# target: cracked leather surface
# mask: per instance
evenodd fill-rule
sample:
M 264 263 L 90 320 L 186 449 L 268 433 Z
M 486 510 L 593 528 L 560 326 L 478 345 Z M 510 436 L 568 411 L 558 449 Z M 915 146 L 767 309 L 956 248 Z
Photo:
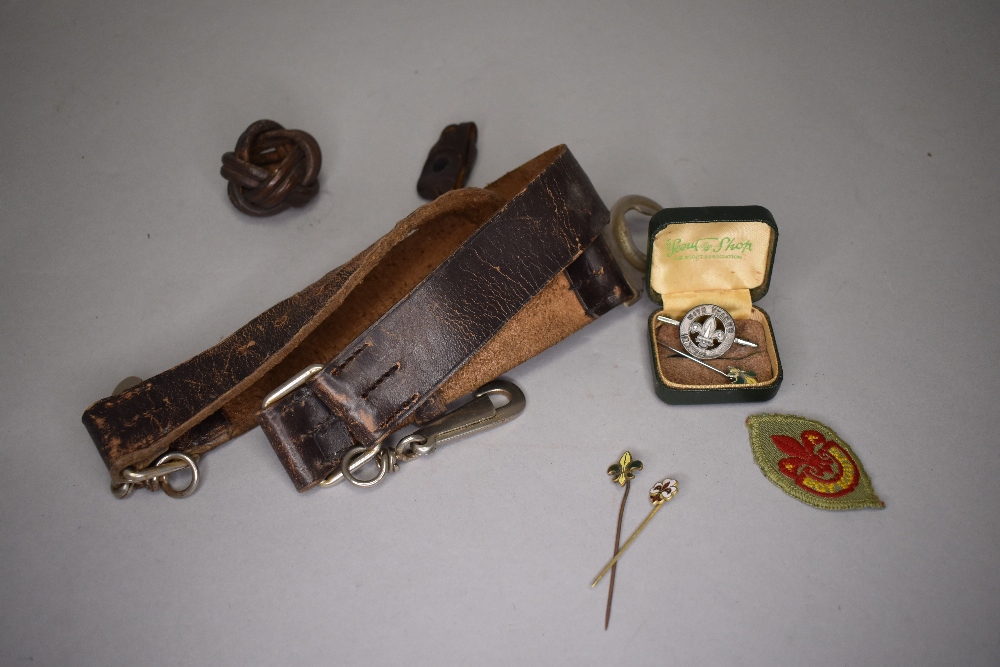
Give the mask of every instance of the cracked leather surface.
M 399 427 L 426 398 L 488 341 L 552 279 L 594 242 L 610 215 L 569 150 L 563 149 L 546 169 L 463 244 L 444 263 L 308 383 L 311 389 L 344 422 L 357 443 L 369 447 Z
M 514 172 L 490 187 L 511 195 L 511 201 L 409 295 L 335 357 L 308 386 L 260 413 L 260 423 L 297 488 L 304 491 L 337 469 L 344 451 L 358 444 L 371 445 L 412 420 L 424 421 L 441 413 L 445 404 L 551 345 L 633 295 L 599 233 L 608 220 L 607 210 L 569 151 L 560 146 L 528 164 L 539 174 L 533 178 Z M 429 403 L 437 408 L 420 414 Z M 559 313 L 552 321 L 544 317 Z M 339 440 L 332 450 L 329 442 Z
M 607 211 L 567 149 L 557 146 L 483 189 L 467 188 L 447 193 L 402 220 L 391 232 L 343 266 L 259 316 L 213 348 L 121 394 L 97 402 L 84 413 L 84 421 L 115 481 L 124 466 L 144 467 L 167 449 L 201 454 L 252 428 L 257 407 L 265 394 L 306 365 L 333 360 L 327 371 L 351 359 L 340 371 L 348 381 L 340 389 L 369 406 L 367 410 L 334 401 L 335 411 L 309 388 L 302 388 L 260 415 L 260 423 L 297 488 L 308 489 L 337 466 L 341 454 L 358 439 L 369 442 L 416 418 L 425 422 L 443 411 L 445 404 L 554 344 L 632 293 L 614 262 L 602 267 L 608 249 L 597 235 L 607 220 Z M 563 270 L 577 258 L 576 279 Z M 461 261 L 454 257 L 470 241 Z M 371 351 L 377 338 L 382 348 Z M 541 171 L 538 182 L 525 189 Z M 607 288 L 592 287 L 603 280 Z

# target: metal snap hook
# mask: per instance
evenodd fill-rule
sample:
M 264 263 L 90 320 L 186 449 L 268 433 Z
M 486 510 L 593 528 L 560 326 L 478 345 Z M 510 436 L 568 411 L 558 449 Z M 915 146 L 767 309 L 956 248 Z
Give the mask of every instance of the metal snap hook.
M 417 430 L 412 436 L 421 436 L 426 439 L 422 446 L 426 453 L 430 453 L 440 444 L 480 431 L 498 426 L 520 415 L 526 405 L 526 400 L 522 391 L 514 384 L 505 380 L 497 379 L 479 388 L 474 394 L 473 400 Z M 498 395 L 507 398 L 507 403 L 496 408 L 489 396 Z
M 138 487 L 143 486 L 153 491 L 162 489 L 167 495 L 173 498 L 181 498 L 188 497 L 196 491 L 200 482 L 200 476 L 196 457 L 189 456 L 180 452 L 168 452 L 156 460 L 153 465 L 140 471 L 136 471 L 129 467 L 122 470 L 120 474 L 125 481 L 121 483 L 112 483 L 111 488 L 113 494 L 119 499 L 127 497 Z M 191 470 L 191 481 L 183 489 L 176 489 L 169 483 L 169 475 L 187 468 Z
M 518 416 L 524 409 L 526 402 L 524 395 L 516 385 L 504 380 L 495 380 L 479 388 L 474 394 L 473 400 L 404 437 L 392 448 L 383 448 L 381 443 L 371 448 L 360 446 L 349 449 L 344 455 L 338 468 L 318 485 L 325 487 L 334 486 L 346 479 L 357 486 L 369 487 L 379 483 L 387 472 L 398 470 L 397 462 L 407 462 L 430 453 L 443 443 L 502 424 Z M 357 477 L 354 473 L 374 458 L 378 461 L 380 471 L 375 477 L 365 480 Z M 505 397 L 508 401 L 499 407 L 494 406 L 490 396 L 495 394 Z

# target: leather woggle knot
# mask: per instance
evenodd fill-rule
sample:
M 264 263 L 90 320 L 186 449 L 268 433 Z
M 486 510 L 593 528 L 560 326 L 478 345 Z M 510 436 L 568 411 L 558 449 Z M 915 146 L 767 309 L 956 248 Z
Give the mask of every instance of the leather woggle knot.
M 321 166 L 321 152 L 318 144 L 310 134 L 300 130 L 285 130 L 282 125 L 270 120 L 259 120 L 248 127 L 239 138 L 234 151 L 225 153 L 222 157 L 221 175 L 229 181 L 228 196 L 236 208 L 247 214 L 260 217 L 273 215 L 290 207 L 302 207 L 318 193 L 317 177 Z

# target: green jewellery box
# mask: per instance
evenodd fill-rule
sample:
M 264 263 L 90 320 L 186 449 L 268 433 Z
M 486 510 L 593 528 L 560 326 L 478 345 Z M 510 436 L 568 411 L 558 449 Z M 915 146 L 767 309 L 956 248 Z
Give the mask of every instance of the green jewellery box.
M 753 304 L 768 292 L 778 234 L 776 223 L 768 210 L 758 206 L 671 208 L 661 210 L 650 218 L 647 251 L 647 294 L 661 307 L 649 317 L 649 332 L 656 393 L 664 401 L 671 404 L 699 404 L 769 400 L 778 392 L 782 379 L 782 370 L 770 318 Z

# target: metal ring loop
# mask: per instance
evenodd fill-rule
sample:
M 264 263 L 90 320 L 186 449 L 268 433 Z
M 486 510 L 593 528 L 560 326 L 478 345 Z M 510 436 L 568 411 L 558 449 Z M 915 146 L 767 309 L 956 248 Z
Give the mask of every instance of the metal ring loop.
M 169 496 L 173 498 L 184 498 L 189 496 L 195 492 L 199 484 L 200 480 L 199 471 L 195 460 L 191 457 L 180 452 L 170 452 L 160 457 L 156 462 L 157 467 L 168 461 L 183 461 L 191 470 L 191 479 L 187 486 L 181 489 L 176 489 L 170 485 L 168 474 L 161 475 L 154 478 L 159 484 L 163 491 Z
M 116 498 L 121 499 L 127 498 L 134 490 L 136 485 L 130 482 L 118 483 L 113 483 L 110 484 L 111 491 Z
M 350 449 L 344 454 L 341 465 L 341 471 L 345 479 L 357 486 L 362 487 L 371 487 L 379 483 L 388 471 L 390 463 L 389 456 L 381 455 L 381 445 L 377 445 L 370 449 L 363 446 L 357 446 Z M 354 475 L 351 471 L 351 465 L 355 458 L 368 454 L 368 460 L 375 457 L 379 465 L 379 471 L 376 476 L 368 480 L 363 480 Z
M 635 268 L 645 274 L 646 268 L 646 255 L 637 249 L 625 221 L 625 215 L 628 211 L 635 210 L 646 215 L 653 215 L 664 208 L 652 200 L 639 195 L 628 195 L 617 200 L 610 210 L 610 220 L 614 237 L 625 259 Z
M 434 448 L 427 445 L 427 437 L 419 434 L 414 433 L 406 436 L 400 440 L 394 448 L 395 456 L 399 461 L 408 462 L 428 453 Z

